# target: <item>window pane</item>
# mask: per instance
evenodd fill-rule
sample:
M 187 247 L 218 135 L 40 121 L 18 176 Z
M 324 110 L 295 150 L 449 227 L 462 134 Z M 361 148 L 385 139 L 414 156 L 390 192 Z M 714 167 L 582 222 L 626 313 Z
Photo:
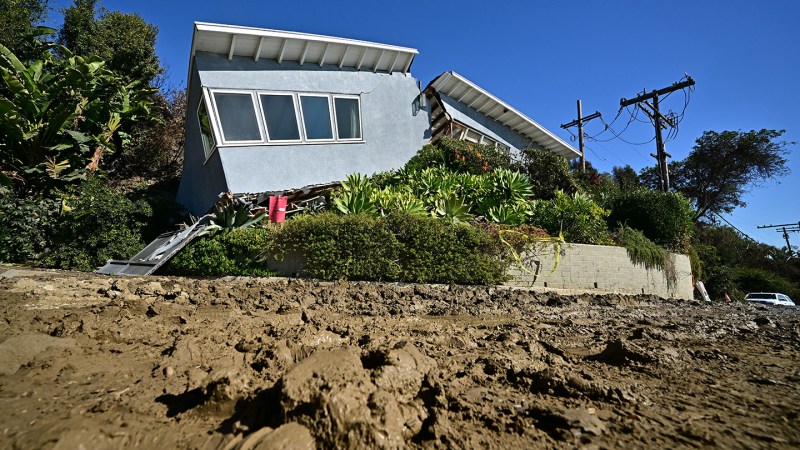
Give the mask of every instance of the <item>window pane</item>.
M 201 138 L 206 158 L 209 156 L 214 147 L 215 143 L 209 116 L 206 107 L 204 98 L 201 98 L 200 102 L 200 106 L 198 110 L 198 117 L 201 134 Z
M 337 125 L 338 139 L 361 139 L 360 117 L 357 99 L 349 98 L 335 98 L 334 102 Z
M 301 96 L 301 104 L 306 134 L 306 138 L 310 140 L 329 139 L 333 138 L 329 105 L 327 97 L 305 96 Z
M 465 140 L 477 143 L 479 142 L 481 138 L 480 134 L 470 129 L 467 129 L 467 132 L 464 138 Z
M 214 96 L 225 141 L 257 141 L 262 139 L 260 133 L 253 104 L 251 94 L 225 93 L 215 93 Z
M 293 99 L 292 95 L 273 95 L 263 94 L 261 98 L 262 107 L 267 126 L 268 136 L 270 140 L 298 140 L 300 139 Z

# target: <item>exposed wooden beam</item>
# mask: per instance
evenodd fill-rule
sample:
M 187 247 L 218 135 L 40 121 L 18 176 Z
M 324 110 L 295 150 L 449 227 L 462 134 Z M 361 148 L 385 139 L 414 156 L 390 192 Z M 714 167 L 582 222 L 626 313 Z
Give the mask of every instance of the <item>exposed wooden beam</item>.
M 232 59 L 234 55 L 235 47 L 237 39 L 237 35 L 235 34 L 233 35 L 232 35 L 230 47 L 228 57 L 229 60 L 233 60 Z
M 327 43 L 326 42 L 324 50 L 320 58 L 319 62 L 319 66 L 322 67 L 323 65 L 329 49 L 331 44 Z
M 494 105 L 496 106 L 490 110 L 486 113 L 487 116 L 492 117 L 492 113 L 493 114 L 499 109 L 503 107 L 502 105 L 498 103 L 498 104 Z
M 254 62 L 258 62 L 263 47 L 264 41 L 265 43 L 266 38 L 262 36 L 259 40 L 259 43 L 256 50 L 254 54 Z
M 338 64 L 338 68 L 340 69 L 342 68 L 345 61 L 345 59 L 350 48 L 349 44 L 348 46 L 347 44 Z
M 277 60 L 278 64 L 281 64 L 284 57 L 285 50 L 288 42 L 288 39 L 283 39 L 278 55 Z
M 299 64 L 301 67 L 304 63 L 310 46 L 311 41 L 306 41 L 299 60 Z
M 357 62 L 356 66 L 356 70 L 360 70 L 362 65 L 365 58 L 365 56 L 368 50 L 367 48 L 364 48 Z
M 382 58 L 386 50 L 382 49 L 377 59 L 373 68 L 373 73 L 377 72 L 380 61 Z
M 400 55 L 400 52 L 396 52 L 393 60 L 388 69 L 389 74 L 392 74 L 393 72 L 394 67 Z
M 408 55 L 407 60 L 407 61 L 404 66 L 403 71 L 403 73 L 408 73 L 411 65 L 413 61 L 414 57 L 413 55 Z
M 462 101 L 466 96 L 472 89 L 468 86 L 466 86 L 464 91 L 457 99 L 458 102 L 462 102 Z
M 478 112 L 482 112 L 483 108 L 484 108 L 489 105 L 491 105 L 493 101 L 492 99 L 487 97 L 487 101 L 478 108 L 476 109 Z
M 478 94 L 468 105 L 468 107 L 472 108 L 473 106 L 479 99 L 484 98 L 482 95 Z
M 443 110 L 441 113 L 434 117 L 431 121 L 432 124 L 434 124 L 438 122 L 441 119 L 445 117 L 445 114 Z

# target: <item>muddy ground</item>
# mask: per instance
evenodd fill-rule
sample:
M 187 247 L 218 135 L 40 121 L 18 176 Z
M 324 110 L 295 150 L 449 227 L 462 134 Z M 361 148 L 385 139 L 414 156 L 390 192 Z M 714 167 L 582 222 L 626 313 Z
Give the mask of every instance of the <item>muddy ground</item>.
M 0 281 L 0 448 L 193 448 L 216 449 L 309 448 L 683 448 L 716 446 L 723 448 L 790 448 L 799 446 L 800 310 L 738 304 L 704 304 L 639 296 L 570 296 L 488 287 L 426 286 L 367 283 L 328 283 L 280 279 L 113 278 L 83 274 L 12 269 Z

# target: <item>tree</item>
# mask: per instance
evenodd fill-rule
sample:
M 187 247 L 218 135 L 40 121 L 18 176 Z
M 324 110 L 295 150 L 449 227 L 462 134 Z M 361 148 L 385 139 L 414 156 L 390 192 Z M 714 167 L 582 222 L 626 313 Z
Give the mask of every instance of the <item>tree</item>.
M 64 22 L 59 32 L 59 43 L 77 55 L 86 57 L 97 56 L 106 62 L 106 67 L 122 76 L 128 81 L 138 81 L 145 87 L 153 85 L 159 75 L 164 72 L 155 50 L 155 45 L 158 32 L 157 27 L 148 23 L 139 14 L 128 14 L 107 10 L 103 8 L 97 9 L 98 0 L 76 0 L 72 6 L 64 10 Z
M 6 48 L 0 44 L 0 184 L 13 185 L 15 191 L 24 194 L 46 194 L 53 189 L 58 189 L 85 177 L 87 172 L 96 171 L 104 155 L 114 151 L 119 129 L 125 122 L 136 120 L 138 116 L 150 114 L 146 103 L 143 98 L 148 92 L 137 89 L 104 67 L 104 63 L 95 57 L 85 58 L 71 55 L 67 49 L 59 49 L 67 57 L 59 59 L 49 52 L 45 52 L 42 59 L 25 64 Z
M 109 169 L 109 174 L 119 178 L 141 176 L 159 180 L 174 180 L 179 178 L 183 160 L 184 128 L 186 115 L 187 91 L 183 89 L 166 94 L 159 92 L 153 96 L 153 120 L 139 125 L 132 131 L 130 142 L 122 151 L 120 157 L 114 161 L 114 167 Z
M 635 170 L 629 165 L 622 167 L 613 167 L 612 172 L 612 176 L 615 183 L 616 183 L 620 190 L 633 190 L 638 188 L 642 185 Z
M 0 44 L 11 50 L 21 60 L 26 61 L 35 59 L 40 55 L 42 48 L 35 42 L 35 36 L 41 34 L 41 30 L 37 25 L 43 23 L 47 16 L 49 0 L 0 0 Z
M 762 185 L 766 180 L 787 175 L 789 173 L 784 156 L 787 152 L 786 147 L 795 143 L 777 140 L 786 132 L 763 129 L 759 131 L 724 131 L 720 133 L 713 131 L 706 131 L 697 141 L 687 158 L 681 161 L 670 163 L 670 181 L 673 188 L 682 193 L 693 202 L 696 211 L 693 220 L 697 221 L 702 218 L 712 219 L 711 214 L 730 213 L 737 207 L 746 206 L 742 197 L 753 188 Z M 656 179 L 653 169 L 644 169 L 639 176 L 650 187 Z

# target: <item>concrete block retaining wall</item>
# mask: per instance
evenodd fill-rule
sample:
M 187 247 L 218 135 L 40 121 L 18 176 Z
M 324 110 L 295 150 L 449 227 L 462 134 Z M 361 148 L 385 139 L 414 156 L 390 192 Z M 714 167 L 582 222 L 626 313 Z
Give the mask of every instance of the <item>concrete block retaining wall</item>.
M 691 299 L 693 295 L 691 271 L 688 256 L 676 254 L 670 256 L 674 264 L 676 277 L 674 285 L 668 284 L 662 271 L 655 269 L 647 270 L 643 266 L 633 264 L 629 258 L 626 249 L 619 247 L 577 244 L 560 244 L 560 257 L 557 267 L 555 250 L 550 244 L 539 248 L 534 252 L 521 255 L 522 264 L 528 271 L 522 269 L 519 264 L 513 264 L 508 273 L 512 277 L 505 285 L 515 287 L 549 290 L 553 289 L 567 290 L 571 293 L 597 293 L 652 294 L 667 298 Z M 302 276 L 304 259 L 301 254 L 289 254 L 282 261 L 269 260 L 269 267 L 285 276 Z
M 693 295 L 691 269 L 688 255 L 670 254 L 676 278 L 674 283 L 668 283 L 664 273 L 658 269 L 647 269 L 643 266 L 632 263 L 625 248 L 620 247 L 578 244 L 561 244 L 560 249 L 560 258 L 556 267 L 556 252 L 552 246 L 542 246 L 534 252 L 521 255 L 522 265 L 530 271 L 522 270 L 519 264 L 513 264 L 509 271 L 512 278 L 505 285 L 517 287 L 533 288 L 562 289 L 579 292 L 637 294 L 652 294 L 667 298 L 691 299 Z

